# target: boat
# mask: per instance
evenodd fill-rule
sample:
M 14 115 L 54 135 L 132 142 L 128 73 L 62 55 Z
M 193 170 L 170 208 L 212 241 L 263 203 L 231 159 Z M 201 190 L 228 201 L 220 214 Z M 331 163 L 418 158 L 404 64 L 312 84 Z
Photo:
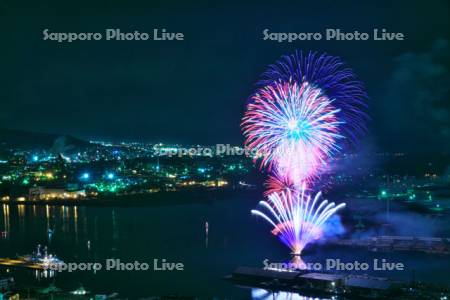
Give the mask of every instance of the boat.
M 36 264 L 41 266 L 44 268 L 46 268 L 52 265 L 57 265 L 65 263 L 56 256 L 57 255 L 50 254 L 48 253 L 46 245 L 41 251 L 41 247 L 40 243 L 37 247 L 36 251 L 31 254 L 24 255 L 22 256 L 18 256 L 18 259 L 23 261 L 27 263 Z
M 80 296 L 85 295 L 89 293 L 83 286 L 82 284 L 80 287 L 75 290 L 70 292 L 73 295 L 78 295 Z

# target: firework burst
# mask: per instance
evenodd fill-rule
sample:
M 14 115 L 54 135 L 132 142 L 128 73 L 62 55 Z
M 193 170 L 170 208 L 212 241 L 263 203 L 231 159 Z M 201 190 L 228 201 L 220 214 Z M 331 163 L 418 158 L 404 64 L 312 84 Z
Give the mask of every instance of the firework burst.
M 267 70 L 263 73 L 258 83 L 258 87 L 264 87 L 278 81 L 286 82 L 291 81 L 299 83 L 307 82 L 321 89 L 324 94 L 329 98 L 334 100 L 333 104 L 340 109 L 337 117 L 346 123 L 341 130 L 342 135 L 346 137 L 348 141 L 355 142 L 366 130 L 365 125 L 368 118 L 364 112 L 367 108 L 366 101 L 368 97 L 365 91 L 363 83 L 359 80 L 353 71 L 338 57 L 312 52 L 306 54 L 301 51 L 296 51 L 294 54 L 282 56 L 276 63 L 269 66 Z
M 295 184 L 299 185 L 303 182 L 308 181 L 319 173 L 322 166 L 326 164 L 326 160 L 339 150 L 335 140 L 342 138 L 339 132 L 339 126 L 343 123 L 336 118 L 337 114 L 340 110 L 333 105 L 333 100 L 324 95 L 320 89 L 305 82 L 300 85 L 295 82 L 289 81 L 284 83 L 276 82 L 257 91 L 252 97 L 242 122 L 243 131 L 246 138 L 245 145 L 250 149 L 261 156 L 261 166 L 272 168 L 274 163 L 277 172 L 286 176 Z
M 264 193 L 264 196 L 268 196 L 274 193 L 275 193 L 288 190 L 295 191 L 296 187 L 290 179 L 291 178 L 275 173 L 273 174 L 268 176 L 268 178 L 265 182 L 266 189 Z

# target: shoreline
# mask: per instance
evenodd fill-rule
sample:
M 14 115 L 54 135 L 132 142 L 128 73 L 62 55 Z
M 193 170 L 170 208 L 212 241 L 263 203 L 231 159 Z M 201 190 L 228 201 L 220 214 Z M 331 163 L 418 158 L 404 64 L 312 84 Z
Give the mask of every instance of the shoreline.
M 258 193 L 258 190 L 246 190 L 227 189 L 223 190 L 194 190 L 184 191 L 162 192 L 142 194 L 127 195 L 113 196 L 115 195 L 83 199 L 68 199 L 46 200 L 5 201 L 0 201 L 0 204 L 17 205 L 34 205 L 67 206 L 82 206 L 105 207 L 128 207 L 151 206 L 176 205 L 191 204 L 208 204 L 216 200 L 225 198 L 230 196 L 243 195 L 250 193 Z

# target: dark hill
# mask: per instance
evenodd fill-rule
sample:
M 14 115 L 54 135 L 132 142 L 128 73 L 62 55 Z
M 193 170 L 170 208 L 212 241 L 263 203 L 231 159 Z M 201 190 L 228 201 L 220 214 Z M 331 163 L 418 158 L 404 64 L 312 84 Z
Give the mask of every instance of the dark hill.
M 41 149 L 48 150 L 52 149 L 56 152 L 66 152 L 76 150 L 84 149 L 91 144 L 87 141 L 82 140 L 69 135 L 63 135 L 42 133 L 11 129 L 0 129 L 0 148 L 10 147 L 17 148 L 24 150 L 37 150 Z

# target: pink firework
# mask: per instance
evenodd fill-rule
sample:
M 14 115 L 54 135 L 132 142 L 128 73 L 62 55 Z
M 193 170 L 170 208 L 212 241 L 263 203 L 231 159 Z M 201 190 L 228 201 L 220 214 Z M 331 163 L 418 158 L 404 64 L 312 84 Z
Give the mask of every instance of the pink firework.
M 264 192 L 264 196 L 268 196 L 274 193 L 291 190 L 289 191 L 295 191 L 296 189 L 295 185 L 291 182 L 290 178 L 277 174 L 273 174 L 275 175 L 269 175 L 267 180 L 265 181 L 266 191 Z
M 307 82 L 300 84 L 290 81 L 288 82 L 274 82 L 273 84 L 260 89 L 252 96 L 242 123 L 243 131 L 246 138 L 245 144 L 249 149 L 258 154 L 257 157 L 261 157 L 261 167 L 275 168 L 276 173 L 281 174 L 294 184 L 300 186 L 302 182 L 307 182 L 319 174 L 329 158 L 340 149 L 335 140 L 342 138 L 339 132 L 339 125 L 343 123 L 337 120 L 337 114 L 340 110 L 333 106 L 333 99 L 329 99 L 320 89 L 311 85 Z

